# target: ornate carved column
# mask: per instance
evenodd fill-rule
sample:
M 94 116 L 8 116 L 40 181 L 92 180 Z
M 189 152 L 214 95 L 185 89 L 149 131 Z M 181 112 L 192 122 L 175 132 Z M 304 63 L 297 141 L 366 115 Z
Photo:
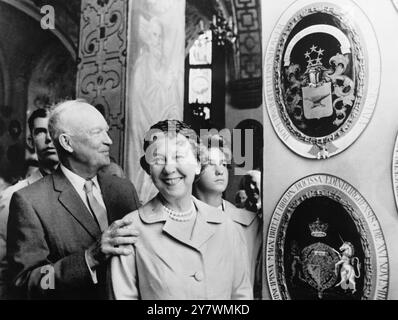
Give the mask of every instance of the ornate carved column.
M 78 60 L 77 88 L 76 93 L 77 97 L 85 99 L 96 107 L 106 118 L 110 127 L 110 135 L 113 142 L 111 150 L 111 155 L 118 163 L 123 164 L 124 144 L 126 85 L 125 85 L 127 61 L 128 6 L 130 1 L 122 0 L 82 0 Z
M 261 26 L 260 7 L 261 1 L 255 0 L 233 0 L 235 8 L 236 20 L 238 31 L 239 63 L 237 78 L 232 80 L 230 85 L 231 97 L 231 103 L 235 108 L 244 109 L 256 108 L 260 106 L 262 102 L 262 59 L 261 36 Z

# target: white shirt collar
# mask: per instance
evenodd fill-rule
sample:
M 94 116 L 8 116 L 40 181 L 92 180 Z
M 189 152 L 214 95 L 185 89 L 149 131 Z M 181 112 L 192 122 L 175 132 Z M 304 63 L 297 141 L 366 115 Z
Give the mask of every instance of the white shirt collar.
M 64 166 L 65 165 L 60 164 L 60 167 L 62 171 L 66 177 L 71 183 L 76 190 L 84 190 L 84 185 L 86 181 L 87 180 L 83 178 L 70 170 Z M 99 186 L 97 176 L 94 176 L 91 180 L 94 182 L 94 186 L 99 189 Z
M 223 198 L 222 201 L 220 205 L 219 204 L 218 209 L 222 209 L 220 210 L 225 211 L 225 201 Z

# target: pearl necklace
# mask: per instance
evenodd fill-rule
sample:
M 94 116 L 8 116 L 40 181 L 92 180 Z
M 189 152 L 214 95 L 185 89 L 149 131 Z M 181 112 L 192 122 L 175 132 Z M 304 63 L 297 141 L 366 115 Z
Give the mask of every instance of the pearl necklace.
M 163 210 L 168 214 L 170 218 L 176 221 L 181 222 L 188 221 L 194 216 L 195 212 L 195 208 L 192 202 L 192 205 L 190 209 L 184 212 L 179 212 L 172 209 L 168 207 L 164 204 L 162 203 Z

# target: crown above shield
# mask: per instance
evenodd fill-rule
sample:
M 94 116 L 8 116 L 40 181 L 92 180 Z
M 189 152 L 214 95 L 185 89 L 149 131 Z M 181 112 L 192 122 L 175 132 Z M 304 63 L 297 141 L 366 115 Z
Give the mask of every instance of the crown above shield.
M 328 224 L 321 221 L 318 216 L 318 218 L 315 221 L 309 224 L 309 228 L 311 233 L 311 236 L 319 238 L 324 237 L 326 237 L 327 234 Z

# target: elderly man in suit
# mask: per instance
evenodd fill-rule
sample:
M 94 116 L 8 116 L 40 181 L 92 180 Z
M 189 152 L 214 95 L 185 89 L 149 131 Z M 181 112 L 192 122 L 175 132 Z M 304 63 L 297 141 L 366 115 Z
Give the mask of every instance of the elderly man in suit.
M 130 245 L 134 244 L 138 234 L 129 220 L 119 221 L 126 214 L 137 209 L 139 203 L 135 189 L 130 181 L 111 175 L 97 175 L 99 170 L 110 163 L 109 152 L 112 142 L 108 134 L 108 126 L 104 118 L 94 107 L 83 101 L 73 100 L 63 102 L 54 109 L 49 121 L 49 130 L 60 160 L 60 166 L 54 173 L 15 193 L 11 200 L 8 224 L 7 255 L 10 267 L 12 285 L 17 298 L 40 299 L 98 299 L 103 297 L 102 292 L 105 276 L 106 262 L 112 255 L 129 255 L 132 251 Z
M 7 224 L 9 213 L 9 205 L 13 193 L 35 182 L 44 176 L 53 172 L 54 172 L 59 162 L 57 154 L 48 131 L 49 109 L 45 108 L 34 110 L 30 116 L 29 115 L 28 123 L 30 134 L 27 140 L 28 144 L 35 152 L 37 156 L 38 164 L 39 168 L 34 170 L 26 179 L 22 180 L 6 189 L 0 193 L 0 300 L 6 299 L 8 298 L 7 289 L 7 269 L 6 252 Z

